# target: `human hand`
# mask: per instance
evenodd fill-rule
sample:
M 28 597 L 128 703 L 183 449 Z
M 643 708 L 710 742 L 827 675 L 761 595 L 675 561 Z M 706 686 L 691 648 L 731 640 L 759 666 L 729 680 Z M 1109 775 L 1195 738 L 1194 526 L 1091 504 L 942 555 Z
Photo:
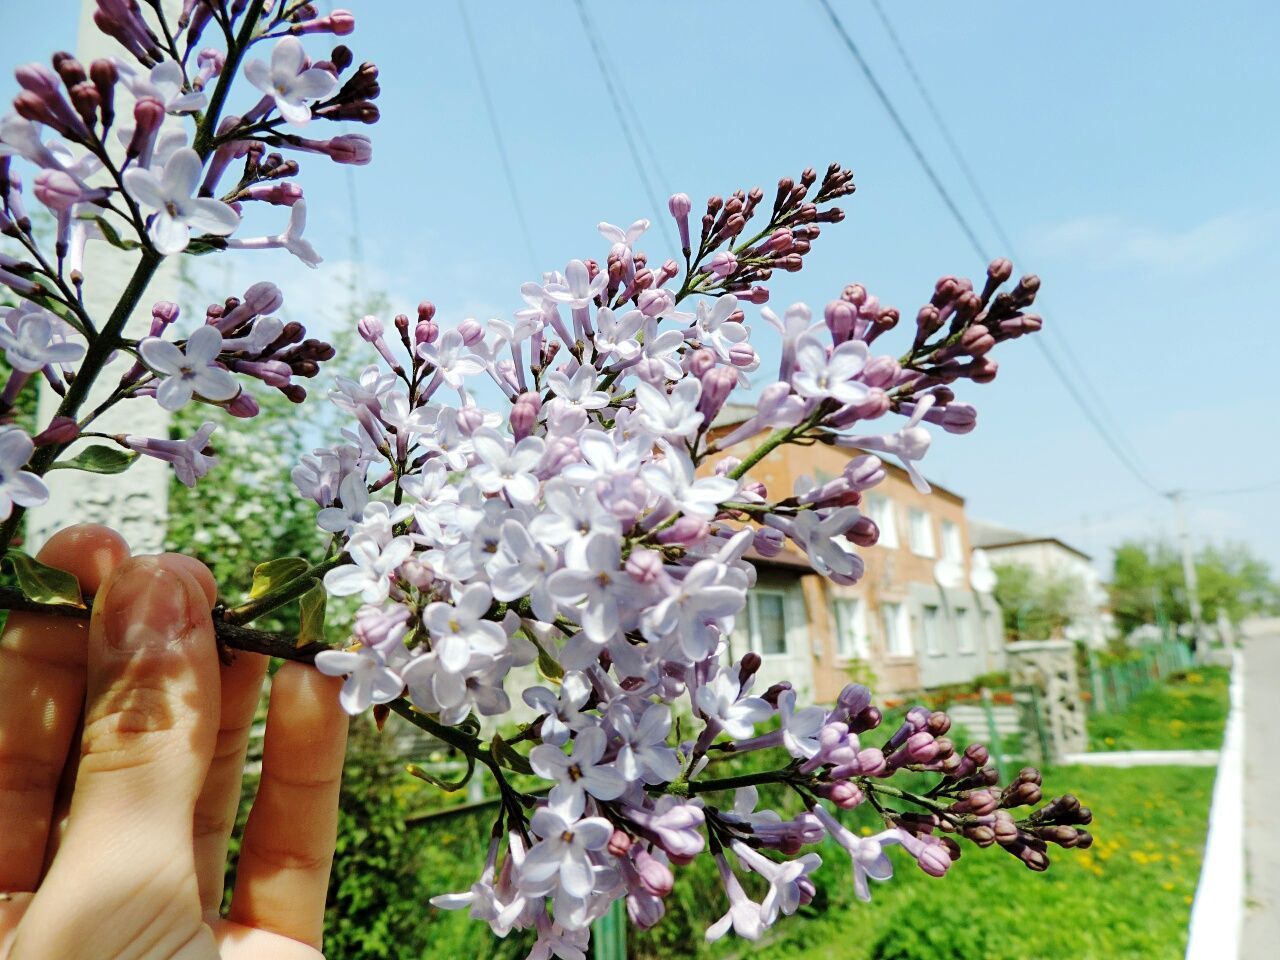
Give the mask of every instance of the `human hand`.
M 202 563 L 176 554 L 130 558 L 124 540 L 107 528 L 85 525 L 64 530 L 48 542 L 38 559 L 77 576 L 86 595 L 96 594 L 92 621 L 13 612 L 0 642 L 0 960 L 79 960 L 126 957 L 141 960 L 314 960 L 319 957 L 325 897 L 333 852 L 347 718 L 338 704 L 336 681 L 300 664 L 286 664 L 273 678 L 260 787 L 245 829 L 229 917 L 219 917 L 227 849 L 239 799 L 245 753 L 267 661 L 243 652 L 228 666 L 219 663 L 210 612 L 216 597 L 215 582 Z

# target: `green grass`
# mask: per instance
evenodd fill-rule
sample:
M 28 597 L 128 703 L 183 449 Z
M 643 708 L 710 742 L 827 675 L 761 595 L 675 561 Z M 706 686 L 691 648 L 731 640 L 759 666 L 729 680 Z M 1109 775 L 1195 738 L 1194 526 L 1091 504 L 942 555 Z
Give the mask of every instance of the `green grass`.
M 1229 670 L 1218 667 L 1206 667 L 1189 671 L 1176 680 L 1154 686 L 1135 698 L 1125 710 L 1091 717 L 1089 721 L 1090 749 L 1096 751 L 1197 749 L 1215 749 L 1220 748 L 1228 705 Z

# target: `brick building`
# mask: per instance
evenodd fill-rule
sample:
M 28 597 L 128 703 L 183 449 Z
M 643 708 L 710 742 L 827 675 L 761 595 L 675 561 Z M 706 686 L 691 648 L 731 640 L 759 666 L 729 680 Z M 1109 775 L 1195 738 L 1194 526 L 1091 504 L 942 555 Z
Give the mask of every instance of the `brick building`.
M 730 643 L 735 658 L 752 649 L 763 657 L 761 682 L 789 679 L 806 697 L 829 703 L 849 679 L 872 680 L 878 693 L 902 692 L 971 680 L 980 674 L 1005 668 L 1000 612 L 992 596 L 971 589 L 971 544 L 963 497 L 935 485 L 930 495 L 916 492 L 904 470 L 885 461 L 889 476 L 868 495 L 865 508 L 882 530 L 879 544 L 859 551 L 866 564 L 866 575 L 854 586 L 837 585 L 811 570 L 802 554 L 788 548 L 775 558 L 752 557 L 760 576 Z M 816 444 L 809 447 L 784 446 L 770 453 L 750 473 L 765 484 L 774 498 L 790 495 L 799 476 L 812 476 L 820 482 L 839 476 L 848 460 L 848 452 Z M 742 458 L 762 439 L 756 436 L 731 447 L 727 453 Z M 741 419 L 722 415 L 715 432 L 722 433 Z

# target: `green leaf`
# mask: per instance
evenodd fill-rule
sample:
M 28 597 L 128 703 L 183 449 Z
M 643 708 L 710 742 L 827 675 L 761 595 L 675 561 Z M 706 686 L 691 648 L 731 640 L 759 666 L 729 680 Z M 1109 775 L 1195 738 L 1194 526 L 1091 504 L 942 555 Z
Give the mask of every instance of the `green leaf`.
M 39 603 L 85 607 L 77 579 L 69 573 L 43 564 L 22 552 L 10 549 L 7 556 L 12 565 L 22 592 L 29 599 Z
M 406 771 L 413 776 L 426 782 L 430 783 L 447 792 L 455 792 L 465 787 L 475 772 L 475 759 L 470 755 L 466 755 L 467 767 L 466 773 L 457 781 L 449 781 L 435 776 L 416 764 L 406 764 Z
M 495 758 L 506 767 L 521 774 L 532 775 L 534 771 L 526 757 L 521 754 L 506 742 L 499 734 L 495 734 L 491 745 L 491 749 Z
M 71 459 L 55 462 L 50 469 L 74 469 L 100 474 L 119 474 L 128 469 L 139 457 L 140 453 L 102 445 L 93 445 L 84 449 Z
M 136 241 L 123 238 L 111 223 L 103 217 L 99 216 L 86 218 L 97 224 L 102 233 L 105 240 L 113 246 L 123 250 L 129 250 L 138 249 L 141 245 Z
M 256 566 L 254 570 L 251 590 L 249 595 L 251 599 L 257 599 L 271 591 L 295 579 L 306 571 L 310 565 L 305 559 L 298 557 L 286 557 L 269 561 Z
M 557 681 L 564 677 L 564 668 L 535 638 L 531 638 L 538 650 L 537 661 L 537 668 L 540 674 L 548 680 Z
M 323 642 L 325 638 L 324 630 L 326 607 L 326 592 L 321 582 L 316 580 L 313 585 L 300 599 L 300 626 L 297 645 L 302 646 L 310 643 Z

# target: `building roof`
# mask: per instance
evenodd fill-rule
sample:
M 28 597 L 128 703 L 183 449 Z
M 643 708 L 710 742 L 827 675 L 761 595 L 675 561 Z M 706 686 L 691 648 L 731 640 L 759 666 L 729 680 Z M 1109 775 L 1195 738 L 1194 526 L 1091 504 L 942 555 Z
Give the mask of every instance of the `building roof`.
M 756 408 L 753 404 L 726 403 L 712 422 L 712 429 L 728 432 L 728 428 L 744 422 L 756 415 Z M 934 492 L 943 494 L 962 504 L 965 502 L 962 496 L 949 488 L 945 487 L 926 477 Z M 882 458 L 882 462 L 887 470 L 903 478 L 909 479 L 906 471 L 894 461 Z M 865 451 L 878 456 L 878 451 Z M 767 432 L 761 429 L 761 433 Z
M 992 523 L 970 518 L 969 529 L 971 545 L 976 548 L 995 550 L 1005 547 L 1039 544 L 1052 544 L 1085 560 L 1091 562 L 1092 556 L 1054 536 L 1037 535 L 1024 532 Z

